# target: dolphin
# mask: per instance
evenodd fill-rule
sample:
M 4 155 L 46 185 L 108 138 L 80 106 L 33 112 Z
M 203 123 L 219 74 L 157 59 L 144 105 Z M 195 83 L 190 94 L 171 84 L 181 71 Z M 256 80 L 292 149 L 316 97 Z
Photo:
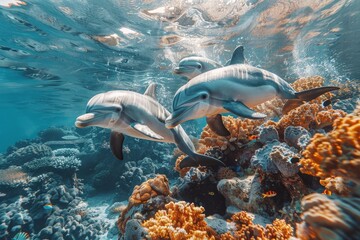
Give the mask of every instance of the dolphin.
M 179 125 L 171 129 L 165 128 L 165 119 L 171 115 L 156 99 L 155 92 L 156 84 L 152 83 L 143 94 L 130 91 L 117 90 L 98 94 L 91 98 L 87 104 L 86 110 L 86 114 L 77 117 L 75 124 L 76 127 L 81 128 L 92 126 L 96 126 L 104 128 L 111 129 L 110 144 L 111 151 L 117 159 L 122 160 L 123 156 L 122 147 L 125 135 L 137 138 L 153 141 L 175 143 L 180 150 L 188 155 L 180 164 L 180 168 L 200 165 L 207 166 L 224 166 L 224 163 L 214 158 L 196 153 L 195 148 L 191 140 L 182 127 Z
M 190 56 L 192 57 L 188 57 L 184 58 L 179 62 L 178 67 L 175 68 L 173 72 L 178 75 L 180 75 L 185 77 L 189 80 L 205 72 L 218 68 L 223 67 L 224 66 L 215 61 L 208 58 L 197 56 Z M 244 57 L 242 53 L 243 49 L 240 45 L 234 51 L 232 55 L 232 58 L 225 64 L 229 66 L 232 62 L 239 61 L 245 61 L 245 59 L 241 59 Z
M 244 63 L 245 59 L 243 54 L 244 48 L 240 45 L 236 51 L 235 57 L 231 58 L 230 65 L 205 72 L 197 76 L 177 90 L 173 100 L 173 113 L 166 120 L 166 127 L 170 129 L 185 121 L 200 118 L 206 116 L 210 128 L 219 135 L 226 136 L 230 134 L 223 124 L 221 116 L 221 113 L 230 112 L 241 117 L 253 119 L 261 119 L 267 116 L 249 108 L 257 105 L 277 97 L 284 99 L 289 99 L 283 108 L 283 112 L 287 112 L 301 105 L 305 101 L 309 101 L 327 92 L 340 89 L 337 87 L 321 87 L 300 92 L 296 92 L 287 82 L 275 74 L 259 68 Z

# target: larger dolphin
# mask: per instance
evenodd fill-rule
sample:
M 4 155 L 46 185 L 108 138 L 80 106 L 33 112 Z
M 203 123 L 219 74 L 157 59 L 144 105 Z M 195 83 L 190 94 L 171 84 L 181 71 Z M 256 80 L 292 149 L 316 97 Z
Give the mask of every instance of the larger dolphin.
M 155 84 L 150 84 L 144 95 L 130 91 L 124 91 L 120 90 L 97 94 L 89 100 L 86 110 L 86 114 L 82 115 L 77 118 L 75 123 L 76 127 L 81 128 L 91 126 L 96 126 L 111 129 L 110 146 L 113 153 L 118 159 L 123 160 L 122 146 L 124 139 L 124 135 L 153 141 L 175 143 L 180 150 L 189 156 L 182 161 L 180 168 L 200 165 L 207 166 L 224 166 L 222 162 L 214 158 L 196 153 L 192 142 L 184 130 L 180 125 L 170 130 L 165 127 L 165 119 L 171 115 L 156 99 L 155 94 Z
M 300 92 L 296 92 L 287 82 L 275 74 L 259 68 L 244 64 L 243 47 L 238 47 L 236 56 L 231 61 L 229 66 L 223 67 L 208 71 L 197 76 L 179 89 L 176 93 L 173 100 L 173 114 L 166 119 L 166 128 L 172 128 L 183 122 L 193 119 L 200 118 L 206 116 L 210 128 L 220 135 L 225 136 L 230 135 L 221 119 L 221 113 L 230 112 L 241 117 L 256 119 L 266 118 L 266 115 L 256 112 L 249 108 L 257 105 L 277 97 L 285 99 L 289 99 L 282 110 L 285 112 L 300 105 L 305 101 L 309 101 L 327 92 L 339 89 L 338 87 L 321 87 Z

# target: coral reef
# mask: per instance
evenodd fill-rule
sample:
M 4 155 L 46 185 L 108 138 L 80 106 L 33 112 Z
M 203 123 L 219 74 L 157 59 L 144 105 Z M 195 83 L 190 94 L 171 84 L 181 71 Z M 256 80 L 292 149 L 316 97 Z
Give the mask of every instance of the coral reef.
M 191 204 L 181 201 L 176 203 L 172 202 L 165 205 L 165 210 L 160 210 L 156 213 L 154 217 L 144 222 L 142 225 L 146 228 L 151 239 L 207 239 L 211 239 L 215 240 L 214 231 L 207 227 L 205 220 L 204 209 L 203 207 L 196 207 L 192 202 Z
M 331 199 L 324 195 L 315 193 L 305 196 L 302 201 L 303 211 L 302 219 L 305 221 L 297 226 L 297 235 L 301 240 L 314 239 L 319 239 L 323 240 L 328 239 L 357 239 L 360 233 L 360 230 L 358 226 L 360 215 L 360 198 L 339 198 Z
M 235 214 L 231 217 L 232 222 L 234 222 L 236 226 L 236 231 L 230 232 L 220 235 L 220 239 L 224 240 L 233 239 L 265 239 L 263 240 L 272 239 L 290 239 L 293 234 L 293 228 L 284 221 L 285 220 L 275 219 L 272 224 L 267 224 L 265 228 L 263 226 L 253 223 L 253 216 L 244 211 L 242 211 Z
M 24 164 L 23 167 L 26 171 L 33 172 L 37 172 L 42 171 L 40 172 L 51 171 L 61 171 L 72 172 L 78 170 L 81 165 L 81 161 L 77 158 L 73 156 L 66 157 L 64 156 L 53 156 L 51 157 L 45 157 L 38 159 L 33 160 Z
M 192 167 L 185 175 L 182 179 L 178 181 L 177 185 L 172 190 L 172 197 L 177 199 L 195 203 L 196 205 L 200 205 L 204 207 L 206 215 L 217 214 L 223 215 L 226 209 L 225 204 L 225 199 L 223 195 L 218 192 L 217 187 L 217 181 L 212 171 L 205 168 L 194 168 Z
M 272 125 L 276 128 L 279 134 L 280 138 L 284 135 L 285 129 L 290 126 L 299 126 L 305 128 L 307 131 L 311 128 L 322 128 L 331 125 L 334 120 L 347 114 L 341 110 L 334 110 L 329 107 L 325 108 L 321 105 L 316 103 L 305 103 L 299 107 L 292 110 L 286 115 L 284 116 L 277 122 L 268 121 L 265 125 L 267 126 Z
M 334 123 L 334 130 L 327 135 L 317 134 L 312 138 L 310 143 L 307 147 L 303 154 L 304 157 L 300 160 L 302 166 L 301 171 L 304 173 L 322 178 L 337 176 L 344 176 L 358 179 L 359 177 L 357 173 L 360 171 L 360 166 L 358 158 L 360 157 L 360 117 L 348 115 L 346 117 L 337 119 Z M 358 169 L 358 171 L 347 171 L 354 168 Z
M 231 116 L 225 116 L 221 119 L 223 119 L 224 126 L 227 128 L 230 133 L 230 136 L 224 137 L 220 136 L 215 133 L 207 126 L 203 129 L 199 142 L 200 145 L 199 150 L 200 153 L 204 153 L 207 149 L 215 147 L 219 147 L 223 151 L 227 152 L 228 151 L 235 151 L 238 147 L 242 145 L 240 141 L 247 142 L 252 135 L 256 135 L 255 129 L 261 124 L 263 123 L 263 120 L 257 120 L 234 118 Z
M 154 210 L 160 209 L 171 199 L 167 196 L 171 193 L 170 192 L 168 180 L 165 175 L 157 175 L 155 178 L 147 180 L 148 181 L 144 182 L 139 186 L 135 186 L 132 194 L 129 198 L 129 203 L 127 207 L 123 210 L 118 220 L 118 226 L 120 230 L 124 233 L 128 221 L 135 218 L 138 219 L 144 219 L 150 215 L 155 214 Z M 136 214 L 137 212 L 137 216 L 133 216 Z
M 44 157 L 49 157 L 53 155 L 52 150 L 51 148 L 45 145 L 41 144 L 31 144 L 31 145 L 20 148 L 6 157 L 6 161 L 3 163 L 6 163 L 5 167 L 12 165 L 21 165 L 34 159 L 36 159 Z
M 275 139 L 274 141 L 270 142 L 262 148 L 256 151 L 254 156 L 252 157 L 251 162 L 253 167 L 269 174 L 275 174 L 280 172 L 283 176 L 288 177 L 293 176 L 297 173 L 299 169 L 298 165 L 291 162 L 292 158 L 297 158 L 301 157 L 297 154 L 297 150 L 288 146 L 286 143 L 281 143 Z
M 27 173 L 23 171 L 24 170 L 19 167 L 11 167 L 7 169 L 0 170 L 0 191 L 7 191 L 12 190 L 16 188 L 23 187 L 28 183 L 29 179 L 29 177 Z
M 289 146 L 294 147 L 299 150 L 303 150 L 306 147 L 310 140 L 311 136 L 311 134 L 304 128 L 300 126 L 290 126 L 285 129 L 284 138 L 284 140 Z

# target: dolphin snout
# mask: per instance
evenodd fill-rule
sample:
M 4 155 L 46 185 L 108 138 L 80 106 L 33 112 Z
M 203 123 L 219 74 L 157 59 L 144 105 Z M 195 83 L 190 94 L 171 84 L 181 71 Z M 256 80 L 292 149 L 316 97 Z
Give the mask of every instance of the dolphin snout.
M 86 113 L 88 114 L 84 114 L 78 117 L 77 118 L 75 122 L 75 126 L 79 128 L 83 128 L 91 125 L 96 117 L 94 113 Z

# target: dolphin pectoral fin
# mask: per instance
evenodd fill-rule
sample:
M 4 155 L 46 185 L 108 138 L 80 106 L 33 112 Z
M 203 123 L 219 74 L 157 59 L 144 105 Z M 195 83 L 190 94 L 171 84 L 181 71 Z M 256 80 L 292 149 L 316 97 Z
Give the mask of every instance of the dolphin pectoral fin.
M 200 166 L 213 167 L 223 167 L 226 165 L 221 161 L 219 160 L 209 156 L 198 154 L 196 154 L 190 157 L 190 156 L 185 157 L 180 163 L 179 168 L 180 166 L 180 169 L 187 167 L 196 167 Z
M 232 113 L 237 115 L 241 117 L 253 119 L 261 119 L 266 117 L 266 115 L 255 111 L 249 108 L 241 102 L 225 102 L 227 103 L 223 104 L 223 108 Z
M 283 107 L 282 112 L 282 114 L 286 114 L 292 110 L 300 106 L 304 103 L 304 101 L 299 99 L 291 99 L 287 100 L 287 101 Z
M 299 92 L 295 93 L 296 97 L 304 101 L 310 101 L 320 96 L 325 93 L 336 90 L 338 90 L 341 88 L 332 86 L 328 86 L 326 87 L 321 87 L 312 89 Z
M 156 90 L 157 84 L 153 83 L 151 83 L 146 90 L 144 94 L 145 95 L 146 95 L 153 98 L 153 99 L 157 100 L 156 94 Z
M 123 154 L 122 150 L 124 138 L 124 136 L 123 134 L 118 132 L 112 131 L 110 137 L 110 147 L 113 154 L 118 160 L 123 160 Z
M 158 140 L 163 140 L 164 138 L 150 129 L 147 125 L 145 125 L 138 123 L 135 123 L 131 124 L 131 127 L 141 133 L 151 138 Z
M 230 62 L 229 65 L 238 64 L 244 64 L 245 60 L 244 55 L 244 47 L 242 46 L 238 46 L 234 51 Z
M 206 121 L 211 130 L 215 132 L 217 135 L 224 136 L 229 136 L 230 134 L 230 133 L 226 128 L 223 123 L 221 114 L 217 114 L 217 115 L 209 117 L 206 118 Z

